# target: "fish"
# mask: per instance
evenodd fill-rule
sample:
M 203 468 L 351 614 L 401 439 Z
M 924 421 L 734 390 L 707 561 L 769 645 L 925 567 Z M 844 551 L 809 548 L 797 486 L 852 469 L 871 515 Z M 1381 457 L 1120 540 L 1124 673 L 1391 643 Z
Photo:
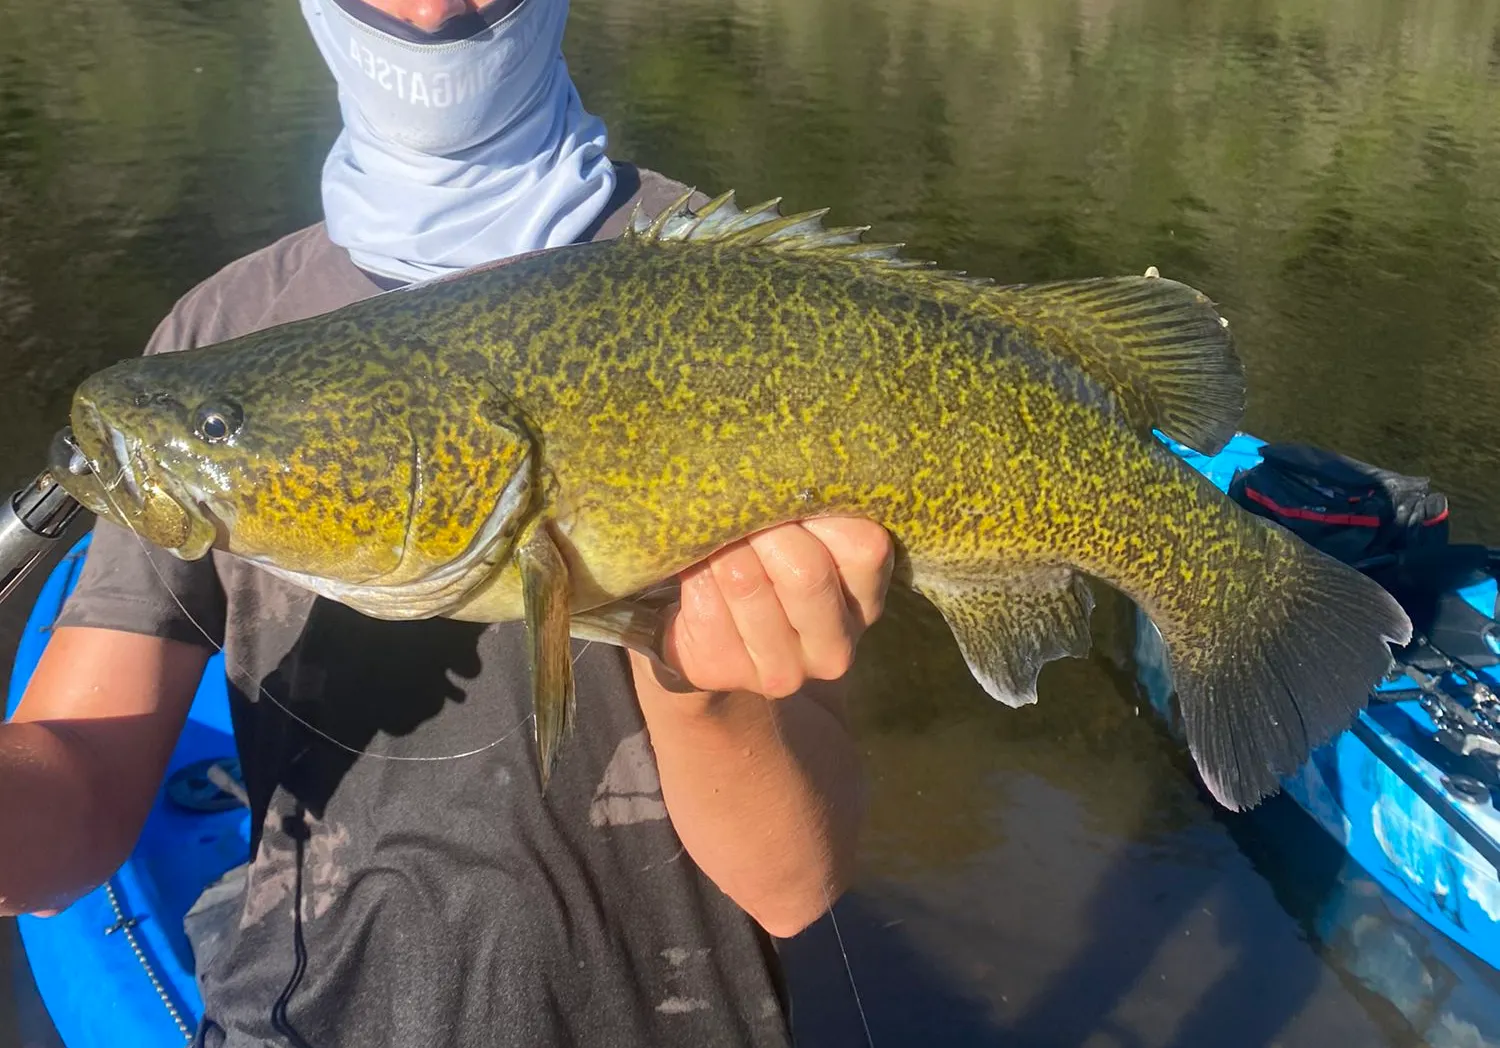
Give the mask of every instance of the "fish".
M 91 511 L 188 560 L 218 549 L 374 618 L 525 622 L 535 711 L 535 750 L 542 789 L 577 717 L 569 638 L 599 639 L 657 657 L 674 576 L 731 542 L 776 524 L 832 514 L 868 517 L 888 529 L 898 554 L 892 585 L 911 588 L 945 620 L 975 679 L 992 698 L 1015 708 L 1037 701 L 1037 676 L 1049 661 L 1088 654 L 1096 586 L 1116 588 L 1150 617 L 1167 647 L 1190 752 L 1210 793 L 1227 809 L 1251 808 L 1354 717 L 1412 632 L 1406 613 L 1377 583 L 1237 505 L 1168 449 L 1161 435 L 1211 455 L 1235 433 L 1244 409 L 1245 373 L 1228 321 L 1203 292 L 1157 273 L 1013 284 L 940 268 L 866 236 L 869 226 L 825 226 L 826 209 L 782 215 L 779 199 L 741 209 L 731 191 L 695 208 L 686 196 L 655 216 L 634 215 L 621 237 L 529 253 L 378 295 L 330 312 L 211 345 L 121 361 L 84 379 L 70 405 L 71 453 L 55 454 L 58 481 Z

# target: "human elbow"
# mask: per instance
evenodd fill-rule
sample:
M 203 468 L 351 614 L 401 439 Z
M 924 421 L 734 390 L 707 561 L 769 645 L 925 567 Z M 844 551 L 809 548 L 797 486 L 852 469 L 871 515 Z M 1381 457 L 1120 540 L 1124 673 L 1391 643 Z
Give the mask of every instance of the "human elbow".
M 14 918 L 26 916 L 51 917 L 63 911 L 98 885 L 82 886 L 71 892 L 64 893 L 36 894 L 24 897 L 0 896 L 0 918 Z
M 128 855 L 130 844 L 113 826 L 90 835 L 78 830 L 62 830 L 49 840 L 39 840 L 25 855 L 9 854 L 0 865 L 0 917 L 51 916 L 67 908 L 106 882 Z
M 829 891 L 790 895 L 758 906 L 751 911 L 752 916 L 767 933 L 776 938 L 787 939 L 795 937 L 823 917 L 842 894 L 844 889 L 843 885 L 829 887 Z
M 128 856 L 143 823 L 150 797 L 144 803 L 102 771 L 91 750 L 79 740 L 69 724 L 57 722 L 7 723 L 0 737 L 0 773 L 0 783 L 8 786 L 13 794 L 0 809 L 0 916 L 43 915 L 63 910 L 104 883 Z
M 816 911 L 809 909 L 800 914 L 792 913 L 758 916 L 757 921 L 766 932 L 775 938 L 784 939 L 794 938 L 821 917 L 827 909 L 819 907 Z

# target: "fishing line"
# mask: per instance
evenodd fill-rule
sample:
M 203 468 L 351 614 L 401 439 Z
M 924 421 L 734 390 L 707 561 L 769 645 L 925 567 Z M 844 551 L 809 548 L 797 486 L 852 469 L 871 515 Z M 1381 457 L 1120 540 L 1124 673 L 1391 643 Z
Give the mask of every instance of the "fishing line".
M 434 762 L 454 760 L 475 756 L 502 744 L 533 719 L 534 714 L 528 714 L 514 727 L 493 741 L 474 749 L 450 755 L 430 756 L 390 755 L 352 747 L 319 728 L 300 716 L 270 693 L 262 683 L 254 687 L 281 712 L 308 731 L 348 753 L 382 760 L 412 762 Z M 104 489 L 106 500 L 140 545 L 152 569 L 175 604 L 193 626 L 216 651 L 224 656 L 227 674 L 230 667 L 230 656 L 175 594 L 170 584 L 156 563 L 147 542 L 111 495 L 114 486 L 106 484 L 93 462 L 88 460 L 88 467 Z M 233 665 L 234 675 L 244 682 L 253 679 L 237 661 Z M 123 466 L 115 484 L 124 477 L 127 468 Z

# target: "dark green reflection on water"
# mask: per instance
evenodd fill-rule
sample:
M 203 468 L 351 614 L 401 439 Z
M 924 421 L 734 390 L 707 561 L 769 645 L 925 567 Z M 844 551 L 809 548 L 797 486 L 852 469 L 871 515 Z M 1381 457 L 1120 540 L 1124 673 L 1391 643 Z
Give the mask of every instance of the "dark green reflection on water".
M 332 92 L 293 3 L 217 5 L 131 0 L 108 3 L 11 4 L 0 8 L 0 393 L 0 466 L 11 481 L 35 472 L 50 435 L 64 419 L 71 387 L 91 370 L 137 351 L 177 296 L 230 259 L 317 215 L 317 156 L 330 139 Z
M 1454 496 L 1457 523 L 1466 536 L 1493 536 L 1499 504 L 1486 483 L 1496 462 L 1489 413 L 1474 398 L 1494 394 L 1500 216 L 1500 5 L 1489 3 L 906 2 L 578 4 L 570 55 L 588 97 L 607 114 L 624 149 L 707 187 L 735 186 L 751 197 L 783 194 L 791 206 L 833 205 L 838 221 L 868 222 L 946 264 L 1016 280 L 1143 270 L 1148 264 L 1207 289 L 1234 320 L 1251 378 L 1250 428 L 1279 436 L 1318 440 L 1435 477 Z
M 1159 269 L 1206 290 L 1232 319 L 1251 382 L 1248 428 L 1268 437 L 1314 440 L 1398 469 L 1429 474 L 1452 498 L 1458 537 L 1500 542 L 1495 403 L 1500 386 L 1500 0 L 574 0 L 567 54 L 587 104 L 610 122 L 614 152 L 713 191 L 734 186 L 746 200 L 783 195 L 789 207 L 833 206 L 833 221 L 864 224 L 943 264 L 1014 281 Z M 54 1 L 0 7 L 0 470 L 11 482 L 32 474 L 79 378 L 138 349 L 174 299 L 230 259 L 316 217 L 318 166 L 337 126 L 330 86 L 292 1 L 222 5 L 187 0 Z M 955 869 L 1004 845 L 1006 797 L 1026 775 L 1068 792 L 1091 828 L 1181 855 L 1206 817 L 1177 752 L 1095 661 L 1049 667 L 1036 708 L 1000 710 L 970 684 L 946 635 L 897 611 L 867 643 L 859 717 L 876 781 L 867 866 L 892 879 Z

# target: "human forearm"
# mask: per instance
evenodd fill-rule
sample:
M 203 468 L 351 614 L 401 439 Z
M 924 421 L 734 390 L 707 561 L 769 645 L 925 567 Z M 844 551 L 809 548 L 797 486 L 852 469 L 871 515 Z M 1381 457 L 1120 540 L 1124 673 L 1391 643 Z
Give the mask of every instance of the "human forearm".
M 637 691 L 655 753 L 667 809 L 687 851 L 713 881 L 775 936 L 792 936 L 823 914 L 851 878 L 864 799 L 858 756 L 844 722 L 842 688 L 861 634 L 879 617 L 894 563 L 894 546 L 885 530 L 873 522 L 850 518 L 823 518 L 779 525 L 734 542 L 680 573 L 679 600 L 664 622 L 659 653 L 667 669 L 696 692 L 670 692 L 660 683 L 653 664 L 635 651 L 630 656 Z
M 91 768 L 86 748 L 65 726 L 46 723 L 0 723 L 0 858 L 0 914 L 9 915 L 61 908 L 106 878 L 129 846 L 106 838 L 120 836 L 120 827 L 105 816 L 96 800 L 95 770 Z
M 813 681 L 795 695 L 775 701 L 747 692 L 680 694 L 663 690 L 642 658 L 632 655 L 637 688 L 660 774 L 665 805 L 687 851 L 708 877 L 773 935 L 790 937 L 820 916 L 852 878 L 864 800 L 864 786 L 856 746 L 836 711 L 835 686 Z
M 58 909 L 103 881 L 129 853 L 149 810 L 209 653 L 205 649 L 159 638 L 103 629 L 61 627 L 54 631 L 12 721 L 0 725 L 0 914 Z

